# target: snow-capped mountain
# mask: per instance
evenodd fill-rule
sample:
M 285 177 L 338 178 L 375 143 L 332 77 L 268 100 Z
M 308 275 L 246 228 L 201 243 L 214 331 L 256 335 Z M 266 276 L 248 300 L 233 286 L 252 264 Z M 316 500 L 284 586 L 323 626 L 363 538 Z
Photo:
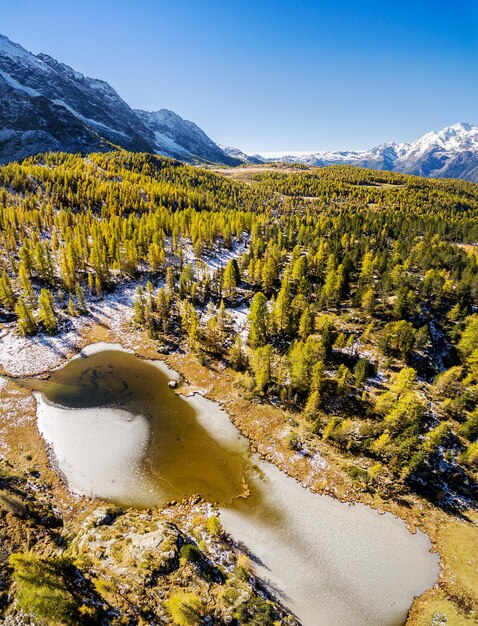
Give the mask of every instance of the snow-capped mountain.
M 463 178 L 478 182 L 478 127 L 463 123 L 457 123 L 438 132 L 431 132 L 414 142 L 406 144 L 400 144 L 396 147 L 397 157 L 394 168 L 398 171 L 426 176 Z
M 256 164 L 265 163 L 269 160 L 258 154 L 248 155 L 242 151 L 240 149 L 220 144 L 218 144 L 224 153 L 233 158 L 237 159 L 243 163 L 247 163 Z
M 198 160 L 216 163 L 238 164 L 232 159 L 228 158 L 218 145 L 213 142 L 197 125 L 192 122 L 185 120 L 171 110 L 163 109 L 156 112 L 150 112 L 135 110 L 136 114 L 147 128 L 153 133 L 157 152 L 167 156 L 172 155 L 179 159 L 187 159 L 188 154 L 193 154 Z
M 457 123 L 438 132 L 429 132 L 419 139 L 409 143 L 387 143 L 365 151 L 326 151 L 297 155 L 284 155 L 271 158 L 262 157 L 265 162 L 277 161 L 301 163 L 314 166 L 323 166 L 337 164 L 348 164 L 377 169 L 382 169 L 430 177 L 448 177 L 461 178 L 478 182 L 478 127 L 463 123 Z M 257 155 L 250 157 L 239 152 L 236 156 L 243 161 L 257 162 Z
M 298 155 L 283 155 L 272 158 L 256 154 L 247 155 L 238 149 L 215 144 L 198 126 L 165 109 L 154 112 L 134 111 L 107 82 L 85 76 L 45 54 L 35 55 L 0 34 L 0 162 L 7 162 L 40 152 L 57 150 L 83 153 L 120 147 L 128 150 L 153 152 L 191 163 L 254 164 L 276 161 L 294 162 L 317 166 L 347 164 L 434 177 L 458 177 L 478 182 L 478 127 L 463 123 L 454 124 L 438 132 L 431 132 L 416 141 L 408 143 L 386 143 L 366 151 L 324 151 Z
M 155 152 L 190 162 L 210 161 L 233 165 L 239 163 L 227 155 L 195 125 L 168 111 L 163 110 L 156 113 L 149 113 L 132 110 L 110 85 L 103 81 L 87 77 L 45 54 L 35 55 L 0 34 L 0 162 L 10 161 L 43 151 L 58 150 L 83 153 L 99 150 L 110 150 L 114 147 L 121 147 L 128 150 Z

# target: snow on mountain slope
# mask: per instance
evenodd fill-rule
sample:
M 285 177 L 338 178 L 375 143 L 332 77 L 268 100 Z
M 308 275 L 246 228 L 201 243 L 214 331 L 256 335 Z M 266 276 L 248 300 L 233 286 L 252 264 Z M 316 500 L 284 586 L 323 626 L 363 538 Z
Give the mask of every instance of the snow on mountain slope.
M 55 117 L 58 113 L 58 106 L 67 110 L 60 115 L 66 122 L 71 116 L 91 128 L 91 145 L 97 147 L 98 143 L 106 146 L 108 142 L 130 149 L 149 149 L 151 144 L 148 140 L 146 129 L 138 128 L 138 122 L 134 113 L 126 103 L 110 88 L 110 98 L 105 98 L 104 93 L 92 88 L 93 81 L 63 64 L 59 63 L 47 55 L 33 55 L 5 37 L 0 36 L 0 67 L 1 75 L 10 88 L 16 91 L 21 91 L 33 101 L 23 109 L 18 101 L 10 106 L 9 115 L 0 119 L 3 127 L 18 131 L 37 131 L 41 129 L 54 137 L 60 144 L 65 143 L 70 149 L 77 144 L 78 150 L 85 150 L 84 137 L 75 142 L 78 124 L 74 124 L 70 133 L 65 125 L 60 133 L 55 124 Z M 34 100 L 39 98 L 44 98 L 45 115 L 39 118 L 33 114 Z M 3 90 L 0 95 L 4 101 L 6 95 Z M 98 129 L 102 140 L 97 141 Z M 8 154 L 1 155 L 8 158 Z
M 137 110 L 135 112 L 147 128 L 153 132 L 156 144 L 156 148 L 159 153 L 168 155 L 172 154 L 180 159 L 184 157 L 185 153 L 189 153 L 192 158 L 199 161 L 208 161 L 214 163 L 222 163 L 230 165 L 238 165 L 237 160 L 231 158 L 200 129 L 196 124 L 184 119 L 172 111 L 164 109 L 154 112 L 149 112 Z
M 471 180 L 478 181 L 478 128 L 464 123 L 457 123 L 438 132 L 429 132 L 418 140 L 408 144 L 400 144 L 397 148 L 397 158 L 395 162 L 395 170 L 403 172 L 424 175 L 424 176 L 463 177 Z
M 366 151 L 323 151 L 311 153 L 267 156 L 263 156 L 264 161 L 279 161 L 305 164 L 315 166 L 324 166 L 338 164 L 347 164 L 371 168 L 388 170 L 430 177 L 449 177 L 462 178 L 478 182 L 478 127 L 463 123 L 457 123 L 440 131 L 428 133 L 414 142 L 406 143 L 386 143 Z M 241 160 L 250 162 L 258 156 L 249 157 L 242 152 Z
M 411 143 L 387 143 L 365 151 L 324 151 L 307 154 L 275 155 L 271 158 L 257 154 L 249 156 L 237 149 L 217 145 L 196 125 L 165 109 L 154 112 L 134 111 L 128 105 L 106 81 L 87 77 L 44 53 L 35 55 L 0 34 L 0 163 L 45 151 L 56 150 L 85 153 L 100 150 L 109 150 L 119 147 L 134 151 L 154 152 L 192 163 L 220 163 L 228 165 L 274 161 L 296 162 L 317 166 L 336 164 L 347 164 L 435 177 L 459 177 L 478 182 L 478 127 L 459 122 L 438 132 L 431 132 Z
M 221 145 L 223 144 L 218 144 L 224 153 L 233 158 L 239 160 L 244 163 L 250 163 L 255 164 L 266 163 L 267 159 L 257 154 L 252 155 L 248 155 L 237 148 Z
M 237 163 L 218 148 L 201 129 L 171 112 L 146 113 L 133 111 L 109 84 L 104 81 L 87 77 L 45 54 L 34 55 L 0 34 L 0 162 L 18 159 L 41 151 L 58 150 L 78 152 L 89 152 L 97 150 L 109 150 L 119 147 L 134 151 L 156 152 L 190 162 L 209 161 L 232 165 Z

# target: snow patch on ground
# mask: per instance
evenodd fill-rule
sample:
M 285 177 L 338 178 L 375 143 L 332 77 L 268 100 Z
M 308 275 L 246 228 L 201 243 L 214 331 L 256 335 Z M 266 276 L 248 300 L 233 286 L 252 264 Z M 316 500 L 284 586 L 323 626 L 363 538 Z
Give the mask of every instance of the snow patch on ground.
M 315 452 L 309 459 L 311 466 L 316 470 L 324 471 L 328 469 L 329 465 L 327 461 L 321 456 L 319 452 Z
M 249 238 L 244 234 L 240 239 L 234 243 L 231 250 L 225 249 L 221 249 L 206 257 L 204 260 L 211 274 L 218 269 L 225 267 L 230 260 L 239 258 L 249 245 Z
M 227 311 L 228 315 L 231 317 L 236 333 L 240 334 L 240 335 L 244 342 L 247 338 L 248 332 L 248 320 L 250 312 L 250 306 L 243 305 L 237 308 L 228 308 Z
M 73 352 L 78 347 L 79 329 L 86 324 L 84 319 L 73 320 L 71 329 L 54 337 L 43 336 L 27 337 L 20 336 L 16 331 L 15 326 L 11 325 L 6 334 L 1 338 L 0 347 L 0 363 L 8 374 L 16 376 L 34 375 L 57 366 Z
M 166 362 L 159 360 L 148 360 L 149 363 L 158 369 L 166 376 L 171 380 L 178 382 L 182 376 L 178 372 L 170 367 Z
M 144 281 L 120 284 L 111 294 L 105 294 L 100 298 L 90 299 L 87 303 L 89 314 L 82 317 L 70 318 L 67 326 L 57 335 L 51 337 L 43 334 L 31 337 L 23 337 L 18 334 L 16 323 L 4 324 L 0 329 L 0 364 L 8 375 L 19 376 L 36 375 L 57 367 L 80 350 L 82 331 L 93 324 L 99 324 L 109 328 L 123 339 L 127 348 L 134 348 L 128 343 L 132 340 L 121 333 L 125 325 L 130 322 L 133 314 L 133 306 L 137 285 L 146 282 Z M 218 269 L 224 267 L 230 259 L 239 257 L 248 248 L 250 238 L 245 234 L 234 243 L 230 251 L 219 247 L 204 259 L 206 270 L 211 274 Z M 237 332 L 245 335 L 249 310 L 245 305 L 236 309 L 231 309 L 231 315 Z M 183 241 L 184 260 L 195 266 L 197 262 L 191 243 Z
M 233 242 L 231 249 L 226 249 L 220 244 L 216 244 L 215 249 L 206 254 L 199 260 L 194 251 L 191 241 L 188 239 L 181 240 L 181 245 L 184 263 L 190 263 L 198 273 L 199 278 L 203 278 L 202 273 L 200 270 L 202 263 L 211 278 L 213 274 L 217 269 L 225 268 L 229 260 L 239 258 L 249 246 L 250 242 L 250 237 L 247 233 L 243 233 L 240 237 Z M 170 246 L 170 238 L 166 238 L 166 243 Z
M 74 356 L 71 360 L 75 359 L 90 356 L 102 352 L 106 350 L 113 350 L 120 351 L 128 353 L 133 353 L 133 350 L 124 348 L 121 344 L 116 343 L 98 342 L 84 347 L 78 354 Z
M 136 284 L 129 283 L 118 287 L 113 293 L 104 295 L 101 300 L 91 301 L 87 303 L 90 314 L 83 317 L 72 318 L 67 329 L 54 336 L 39 335 L 32 337 L 24 337 L 18 334 L 15 323 L 5 325 L 3 332 L 0 336 L 0 364 L 8 375 L 21 376 L 34 375 L 59 366 L 62 362 L 80 349 L 81 331 L 94 323 L 103 325 L 119 333 L 124 325 L 129 322 L 133 313 L 133 303 Z

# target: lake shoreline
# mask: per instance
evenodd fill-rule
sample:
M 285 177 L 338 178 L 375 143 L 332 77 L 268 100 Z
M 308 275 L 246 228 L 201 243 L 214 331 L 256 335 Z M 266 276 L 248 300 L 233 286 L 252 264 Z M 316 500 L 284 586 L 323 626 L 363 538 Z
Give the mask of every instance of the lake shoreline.
M 337 619 L 345 626 L 396 626 L 403 623 L 415 597 L 434 585 L 438 576 L 438 559 L 430 553 L 431 543 L 425 532 L 411 534 L 402 520 L 389 514 L 383 516 L 361 503 L 352 509 L 326 494 L 315 494 L 256 453 L 251 456 L 249 440 L 239 433 L 225 410 L 215 402 L 197 393 L 181 401 L 181 388 L 175 395 L 167 383 L 178 375 L 161 364 L 140 358 L 116 345 L 98 343 L 84 347 L 84 359 L 72 358 L 64 367 L 51 372 L 51 378 L 34 385 L 43 394 L 38 399 L 38 423 L 40 431 L 51 446 L 72 492 L 109 500 L 119 506 L 162 509 L 170 499 L 184 500 L 198 493 L 207 501 L 216 502 L 226 531 L 238 545 L 244 545 L 256 563 L 254 571 L 305 626 L 313 626 L 317 623 L 332 624 Z M 244 477 L 251 489 L 250 497 L 240 501 L 230 499 Z M 141 470 L 140 459 L 147 463 L 148 472 Z M 145 476 L 157 476 L 158 483 L 148 481 Z M 137 436 L 140 423 L 144 425 L 142 438 Z
M 330 495 L 340 502 L 352 505 L 360 503 L 370 507 L 381 514 L 390 513 L 405 522 L 412 533 L 419 529 L 429 535 L 434 545 L 433 539 L 424 521 L 417 523 L 403 507 L 395 507 L 393 502 L 383 500 L 378 505 L 367 495 L 357 492 L 347 491 L 346 496 L 333 485 L 325 484 L 319 488 L 308 480 L 300 477 L 295 467 L 291 467 L 286 458 L 281 460 L 268 450 L 263 450 L 263 445 L 252 429 L 231 410 L 232 399 L 218 392 L 217 388 L 211 389 L 208 384 L 198 380 L 207 368 L 197 363 L 184 363 L 195 359 L 194 355 L 174 353 L 170 354 L 158 353 L 156 349 L 144 341 L 145 337 L 138 337 L 139 342 L 132 342 L 126 333 L 114 333 L 111 339 L 101 339 L 90 343 L 90 337 L 96 335 L 94 324 L 85 326 L 86 333 L 79 333 L 74 344 L 69 346 L 68 354 L 59 356 L 53 367 L 30 369 L 21 374 L 3 373 L 6 377 L 14 382 L 17 377 L 34 378 L 41 379 L 49 375 L 51 371 L 62 367 L 71 360 L 92 354 L 106 345 L 134 355 L 148 362 L 157 363 L 171 379 L 182 383 L 174 392 L 185 397 L 197 394 L 216 403 L 227 412 L 231 421 L 245 438 L 249 440 L 252 450 L 258 452 L 264 460 L 271 462 L 280 470 L 298 482 L 304 488 L 318 494 Z M 253 409 L 263 407 L 277 409 L 269 405 L 251 401 L 242 397 L 241 400 Z M 226 376 L 231 372 L 221 372 Z M 107 330 L 110 335 L 111 329 L 102 328 Z M 92 349 L 95 344 L 99 348 Z M 18 336 L 19 341 L 24 337 Z M 238 395 L 236 390 L 233 395 Z M 232 386 L 228 385 L 230 391 Z
M 420 504 L 418 510 L 395 502 L 382 500 L 376 501 L 367 494 L 349 490 L 344 494 L 343 489 L 337 489 L 335 483 L 316 485 L 312 484 L 309 475 L 304 479 L 300 474 L 295 463 L 289 463 L 287 457 L 280 459 L 264 447 L 263 442 L 247 421 L 247 413 L 241 416 L 230 410 L 233 402 L 228 394 L 232 388 L 231 373 L 226 371 L 214 373 L 195 361 L 191 355 L 181 354 L 166 355 L 158 352 L 153 342 L 142 333 L 132 330 L 125 318 L 120 324 L 117 318 L 112 324 L 86 324 L 76 336 L 74 346 L 70 345 L 61 356 L 55 351 L 55 367 L 59 367 L 89 344 L 102 341 L 119 344 L 125 349 L 145 359 L 162 361 L 176 370 L 187 383 L 187 388 L 183 387 L 177 392 L 184 393 L 198 393 L 220 404 L 228 413 L 232 422 L 250 442 L 253 450 L 258 451 L 282 471 L 297 481 L 305 488 L 317 493 L 325 493 L 340 501 L 351 504 L 362 503 L 382 513 L 389 512 L 405 522 L 412 533 L 418 528 L 426 532 L 432 543 L 432 550 L 440 554 L 440 572 L 438 582 L 432 590 L 426 592 L 424 602 L 429 603 L 430 593 L 433 599 L 444 597 L 444 591 L 454 575 L 450 565 L 444 565 L 444 551 L 439 542 L 441 525 L 452 522 L 450 518 L 445 512 L 431 506 L 424 508 L 424 503 Z M 40 376 L 50 371 L 50 367 L 46 368 L 38 367 L 34 374 L 31 370 L 30 375 Z M 272 447 L 276 450 L 285 443 L 273 433 L 274 442 Z M 241 397 L 241 402 L 254 410 L 258 405 Z M 410 611 L 410 615 L 416 614 L 415 602 Z M 275 407 L 265 407 L 273 412 L 280 413 Z M 315 478 L 320 477 L 322 472 L 315 472 Z M 336 476 L 340 477 L 340 472 L 336 471 Z M 411 624 L 419 623 L 411 620 Z

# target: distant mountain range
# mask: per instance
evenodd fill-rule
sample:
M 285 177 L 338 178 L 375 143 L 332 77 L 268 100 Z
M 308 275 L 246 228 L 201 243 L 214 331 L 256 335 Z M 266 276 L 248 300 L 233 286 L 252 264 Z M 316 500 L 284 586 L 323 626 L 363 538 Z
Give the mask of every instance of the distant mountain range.
M 110 85 L 104 81 L 87 77 L 45 54 L 35 55 L 0 34 L 0 163 L 47 151 L 87 152 L 111 150 L 118 147 L 133 151 L 144 151 L 165 155 L 190 163 L 216 163 L 231 166 L 247 163 L 255 164 L 280 161 L 318 166 L 346 164 L 401 172 L 425 176 L 462 178 L 478 182 L 478 127 L 463 123 L 454 124 L 438 132 L 431 132 L 411 143 L 387 143 L 366 151 L 328 151 L 299 155 L 284 155 L 271 159 L 257 154 L 249 156 L 238 149 L 217 145 L 195 124 L 166 109 L 152 112 L 131 109 Z
M 5 162 L 46 151 L 86 152 L 109 150 L 118 147 L 133 151 L 154 152 L 192 163 L 220 163 L 226 165 L 236 165 L 241 162 L 226 154 L 196 125 L 165 109 L 155 112 L 133 111 L 107 82 L 87 77 L 45 54 L 35 55 L 0 34 L 0 162 Z
M 272 158 L 267 158 L 258 154 L 250 156 L 235 148 L 221 146 L 225 153 L 245 163 L 254 163 L 281 162 L 300 163 L 315 166 L 324 166 L 336 164 L 348 164 L 363 167 L 387 170 L 429 177 L 450 177 L 467 179 L 478 183 L 478 127 L 465 123 L 457 123 L 438 132 L 429 132 L 419 139 L 409 143 L 387 143 L 365 151 L 326 151 L 296 155 L 283 155 Z

